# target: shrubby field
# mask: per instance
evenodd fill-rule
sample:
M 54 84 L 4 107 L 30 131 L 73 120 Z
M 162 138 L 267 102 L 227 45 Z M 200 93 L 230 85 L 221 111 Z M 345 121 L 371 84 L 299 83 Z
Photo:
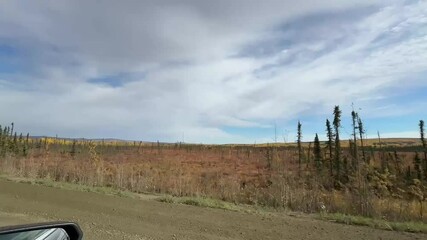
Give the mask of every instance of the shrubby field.
M 393 221 L 427 221 L 427 211 L 426 203 L 427 195 L 427 170 L 426 147 L 424 137 L 424 121 L 419 122 L 421 139 L 375 139 L 365 139 L 362 122 L 357 113 L 352 112 L 354 131 L 353 137 L 349 140 L 342 140 L 339 135 L 340 111 L 336 106 L 333 120 L 325 125 L 329 140 L 320 142 L 317 137 L 313 142 L 302 142 L 302 124 L 298 123 L 298 139 L 297 143 L 250 145 L 202 145 L 179 143 L 156 143 L 121 141 L 48 138 L 41 138 L 19 135 L 13 130 L 14 126 L 3 127 L 0 139 L 0 166 L 3 174 L 35 179 L 39 178 L 80 184 L 90 186 L 105 186 L 140 193 L 163 193 L 181 197 L 197 197 L 218 199 L 234 203 L 255 205 L 263 207 L 312 213 L 340 213 L 370 217 Z

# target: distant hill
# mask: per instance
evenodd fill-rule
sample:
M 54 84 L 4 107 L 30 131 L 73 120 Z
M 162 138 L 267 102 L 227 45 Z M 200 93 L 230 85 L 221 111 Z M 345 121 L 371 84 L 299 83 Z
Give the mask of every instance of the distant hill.
M 145 144 L 150 144 L 157 143 L 157 141 L 147 141 L 131 140 L 127 140 L 112 138 L 96 138 L 92 139 L 88 138 L 70 138 L 42 136 L 30 136 L 30 138 L 35 139 L 39 139 L 46 138 L 71 141 L 73 140 L 84 141 L 95 141 L 99 142 L 103 141 L 108 142 L 112 142 L 131 143 L 135 142 Z M 389 147 L 394 146 L 398 147 L 413 146 L 417 146 L 422 144 L 418 138 L 381 138 L 381 144 L 384 147 Z M 247 144 L 238 144 L 240 143 L 232 144 L 212 144 L 190 143 L 183 143 L 181 144 L 194 145 L 214 145 L 237 146 L 255 146 L 259 147 L 274 146 L 280 147 L 281 146 L 297 146 L 296 142 L 281 143 L 269 143 Z M 371 138 L 369 139 L 364 139 L 364 146 L 379 146 L 380 144 L 379 140 L 376 138 Z M 349 147 L 349 140 L 341 140 L 342 147 Z M 306 141 L 302 143 L 304 147 L 308 147 L 311 142 Z M 177 142 L 159 142 L 162 144 L 174 144 Z M 322 145 L 326 144 L 325 140 L 321 142 Z M 358 140 L 359 145 L 361 140 Z

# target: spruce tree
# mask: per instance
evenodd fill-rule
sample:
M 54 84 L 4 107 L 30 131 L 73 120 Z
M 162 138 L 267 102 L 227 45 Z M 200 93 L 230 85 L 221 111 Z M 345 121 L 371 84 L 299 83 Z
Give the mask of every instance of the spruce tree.
M 14 128 L 14 124 L 12 121 L 11 126 L 10 136 L 12 137 L 13 135 Z
M 340 178 L 341 168 L 341 150 L 340 139 L 339 130 L 341 126 L 341 113 L 342 113 L 339 107 L 340 106 L 335 106 L 334 111 L 334 119 L 333 123 L 335 132 L 335 157 L 334 155 L 335 164 L 336 176 L 338 180 Z
M 17 133 L 15 131 L 15 135 L 14 133 L 13 138 L 10 139 L 9 150 L 10 152 L 15 153 L 16 153 L 17 149 L 18 141 L 17 137 Z
M 357 169 L 358 167 L 359 159 L 358 161 L 358 156 L 357 139 L 357 135 L 356 131 L 357 127 L 357 115 L 358 115 L 354 110 L 351 112 L 352 118 L 353 138 L 353 149 L 352 153 L 353 159 L 352 164 L 354 169 Z
M 298 157 L 299 171 L 301 171 L 302 157 L 302 129 L 302 125 L 299 120 L 298 122 L 297 131 L 297 137 L 298 153 Z
M 329 166 L 330 174 L 332 177 L 333 173 L 333 144 L 334 138 L 331 125 L 329 119 L 327 119 L 326 122 L 326 131 L 328 140 L 327 141 L 327 145 L 329 152 Z
M 365 132 L 364 128 L 363 123 L 359 115 L 357 115 L 358 123 L 358 127 L 360 140 L 361 144 L 362 156 L 363 161 L 366 162 L 366 156 L 364 148 L 363 134 L 364 136 Z
M 25 141 L 25 143 L 27 146 L 28 148 L 29 144 L 29 133 L 27 133 Z
M 322 163 L 322 157 L 320 143 L 317 132 L 314 139 L 314 146 L 313 150 L 314 160 L 316 165 L 316 169 L 320 172 Z

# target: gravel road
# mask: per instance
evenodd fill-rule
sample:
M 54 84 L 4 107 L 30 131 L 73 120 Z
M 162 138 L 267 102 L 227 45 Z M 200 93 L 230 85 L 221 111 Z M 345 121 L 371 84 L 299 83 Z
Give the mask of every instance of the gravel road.
M 303 239 L 307 240 L 314 239 L 393 239 L 427 239 L 427 235 L 378 230 L 365 227 L 344 225 L 312 219 L 308 216 L 294 217 L 276 214 L 265 215 L 259 214 L 245 213 L 175 204 L 161 203 L 149 197 L 142 199 L 138 199 L 104 195 L 98 193 L 75 191 L 8 181 L 1 179 L 0 184 L 0 226 L 14 224 L 58 220 L 67 220 L 79 222 L 85 234 L 85 239 L 101 240 L 118 239 Z

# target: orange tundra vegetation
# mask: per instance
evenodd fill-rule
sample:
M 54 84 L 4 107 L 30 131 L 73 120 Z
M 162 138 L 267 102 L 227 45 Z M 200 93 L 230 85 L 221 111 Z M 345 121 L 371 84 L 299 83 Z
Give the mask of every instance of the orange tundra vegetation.
M 106 186 L 141 193 L 163 193 L 175 196 L 193 196 L 214 198 L 237 203 L 250 204 L 280 209 L 308 212 L 334 212 L 403 221 L 413 220 L 427 222 L 426 198 L 427 162 L 424 158 L 425 147 L 414 139 L 406 139 L 366 140 L 363 150 L 359 147 L 355 153 L 352 141 L 342 141 L 341 148 L 340 169 L 336 168 L 333 156 L 329 156 L 327 142 L 320 142 L 318 146 L 308 142 L 301 144 L 301 149 L 294 144 L 232 145 L 201 145 L 178 143 L 177 144 L 115 141 L 72 140 L 52 138 L 35 138 L 18 136 L 5 127 L 0 135 L 0 165 L 2 173 L 11 176 L 48 179 L 92 186 Z M 364 152 L 366 159 L 362 159 L 362 150 Z

